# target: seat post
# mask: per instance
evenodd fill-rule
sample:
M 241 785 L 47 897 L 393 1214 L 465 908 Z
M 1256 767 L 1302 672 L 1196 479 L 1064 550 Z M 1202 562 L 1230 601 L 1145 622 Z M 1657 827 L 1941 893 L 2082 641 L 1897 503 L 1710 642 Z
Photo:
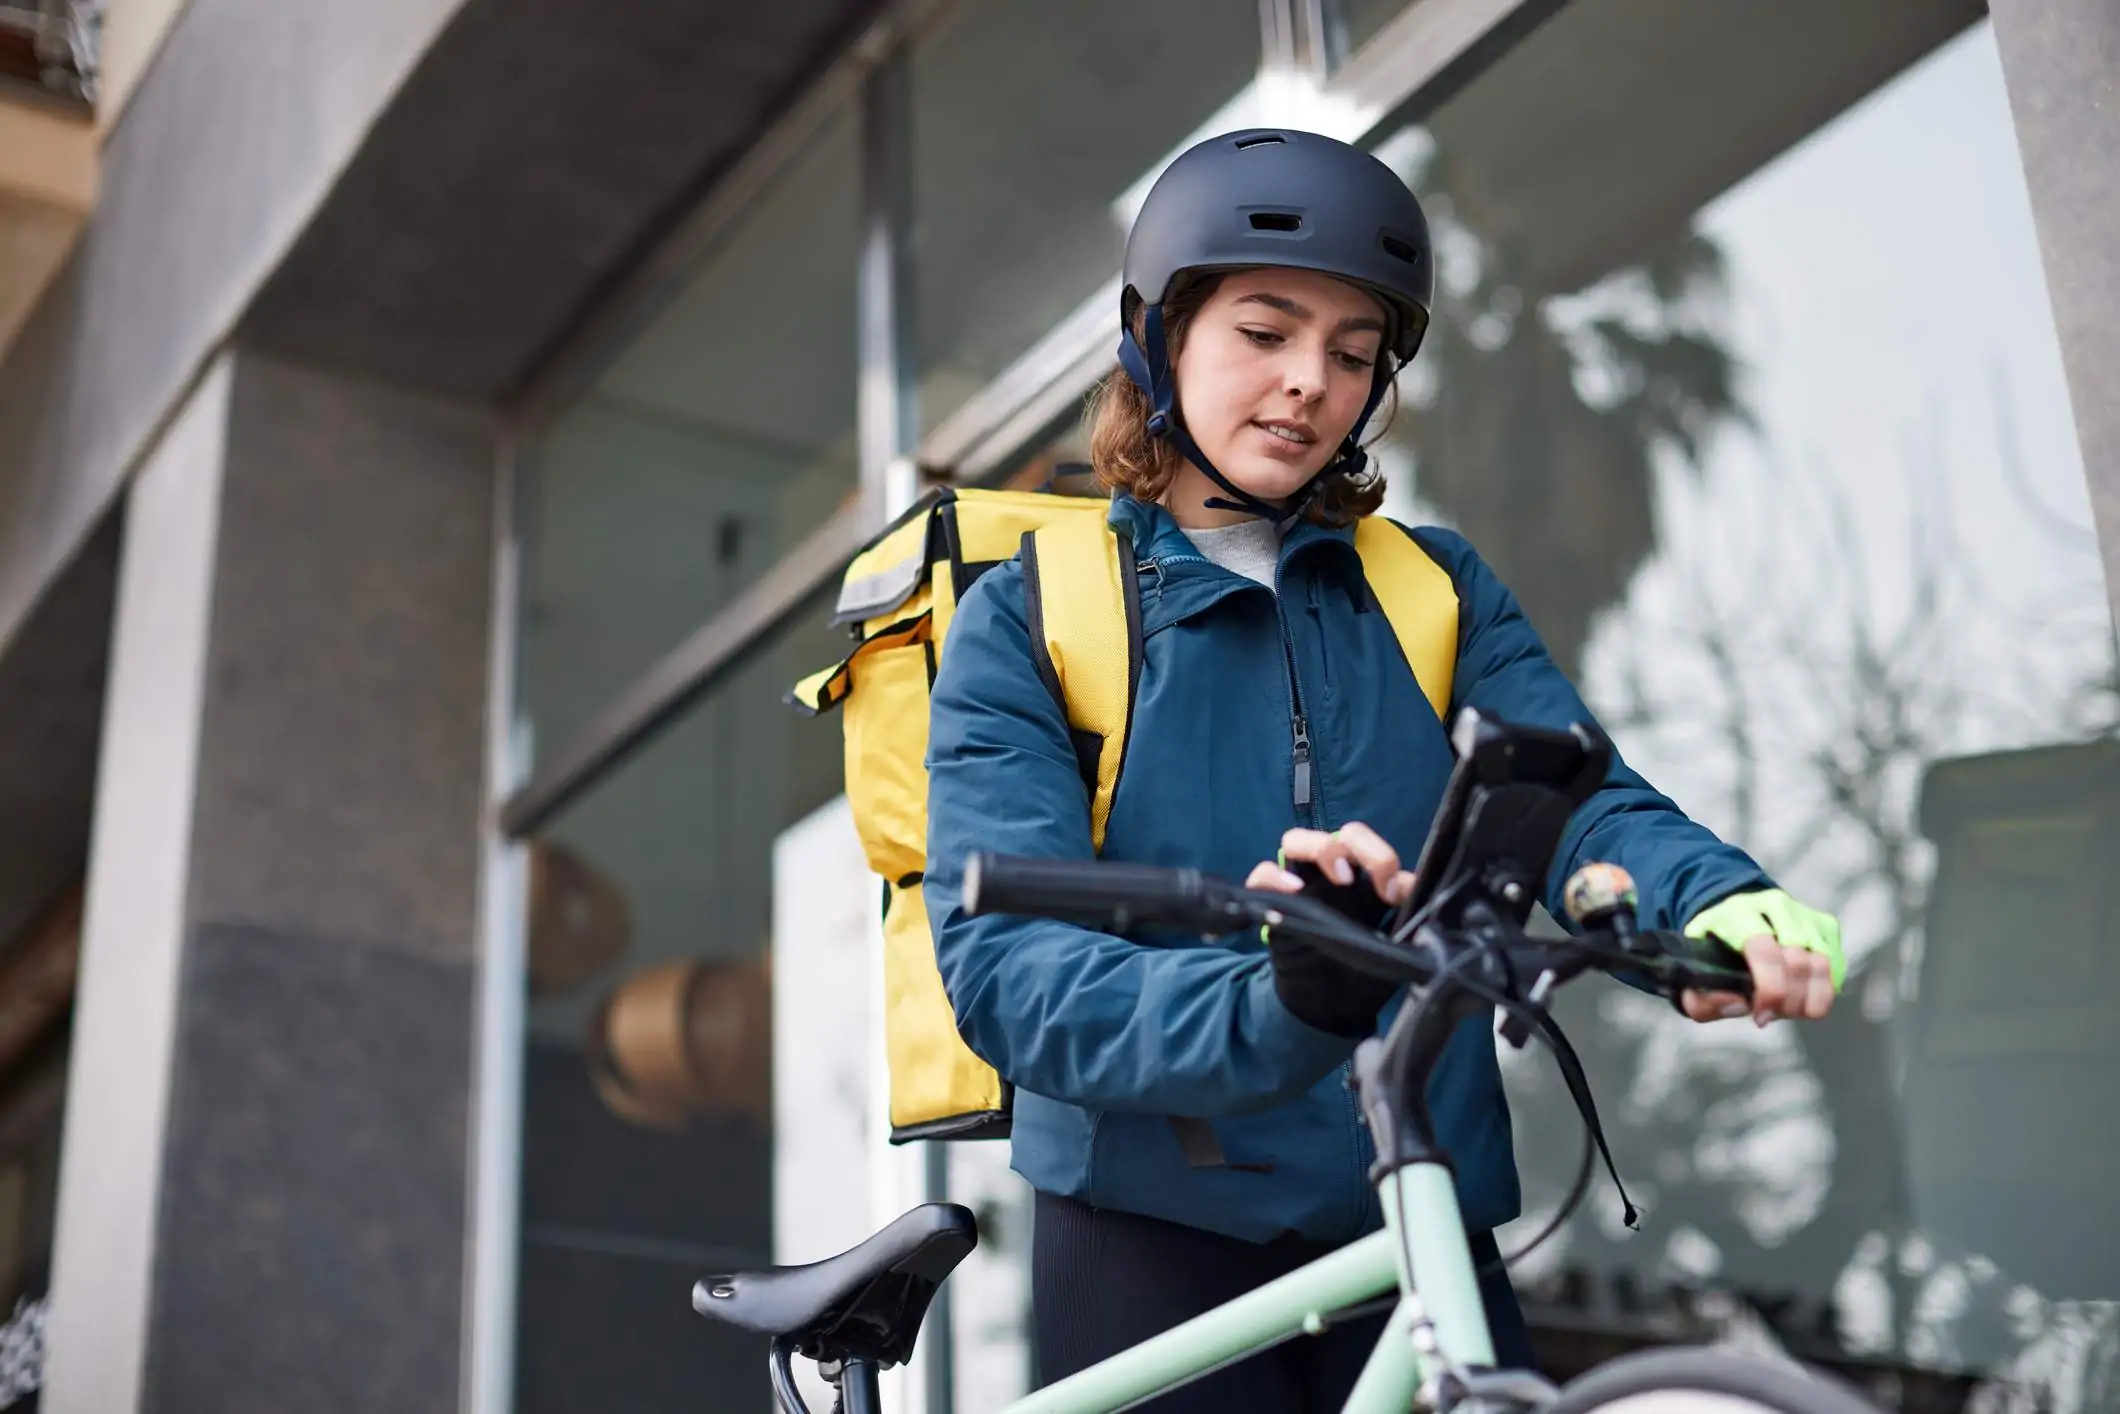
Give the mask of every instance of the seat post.
M 849 1359 L 842 1367 L 839 1380 L 839 1403 L 844 1414 L 882 1414 L 877 1365 L 873 1361 Z

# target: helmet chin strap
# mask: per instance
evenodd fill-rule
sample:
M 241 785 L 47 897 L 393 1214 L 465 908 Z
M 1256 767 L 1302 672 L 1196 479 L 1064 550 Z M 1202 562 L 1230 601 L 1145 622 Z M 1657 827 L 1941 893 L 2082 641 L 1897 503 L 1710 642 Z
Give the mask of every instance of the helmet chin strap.
M 1336 471 L 1358 476 L 1368 464 L 1368 455 L 1358 444 L 1359 435 L 1378 406 L 1389 383 L 1380 361 L 1368 402 L 1348 434 L 1337 456 L 1280 506 L 1246 492 L 1218 470 L 1190 436 L 1176 408 L 1175 375 L 1169 356 L 1161 305 L 1149 305 L 1144 318 L 1145 350 L 1129 329 L 1124 331 L 1118 352 L 1119 364 L 1152 404 L 1148 428 L 1149 436 L 1167 440 L 1226 494 L 1209 498 L 1203 503 L 1209 509 L 1225 509 L 1272 521 L 1283 533 L 1301 517 L 1320 492 L 1325 476 Z

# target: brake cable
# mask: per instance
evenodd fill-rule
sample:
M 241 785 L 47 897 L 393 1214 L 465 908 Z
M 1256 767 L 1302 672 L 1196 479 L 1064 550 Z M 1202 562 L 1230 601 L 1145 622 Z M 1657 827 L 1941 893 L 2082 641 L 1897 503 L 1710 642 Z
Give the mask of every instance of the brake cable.
M 1556 1020 L 1543 1009 L 1513 999 L 1480 981 L 1465 977 L 1456 978 L 1466 989 L 1529 1027 L 1543 1041 L 1552 1055 L 1586 1128 L 1586 1138 L 1576 1177 L 1558 1212 L 1545 1228 L 1518 1250 L 1480 1268 L 1482 1275 L 1497 1275 L 1521 1261 L 1560 1231 L 1586 1196 L 1593 1168 L 1593 1155 L 1601 1156 L 1622 1202 L 1624 1223 L 1631 1230 L 1638 1229 L 1640 1214 L 1627 1195 L 1608 1144 L 1580 1058 Z

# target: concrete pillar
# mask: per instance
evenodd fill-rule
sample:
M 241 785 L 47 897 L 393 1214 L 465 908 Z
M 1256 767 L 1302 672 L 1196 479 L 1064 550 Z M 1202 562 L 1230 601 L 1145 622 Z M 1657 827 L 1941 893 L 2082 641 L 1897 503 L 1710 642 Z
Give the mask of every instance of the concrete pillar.
M 130 490 L 93 846 L 62 1174 L 46 1405 L 52 1412 L 455 1409 L 460 1385 L 480 842 L 493 549 L 493 433 L 482 412 L 239 353 L 220 360 Z
M 2120 398 L 2120 258 L 2120 85 L 2120 7 L 2107 0 L 1991 0 L 1990 8 L 2026 175 L 2111 593 L 2120 614 Z M 1979 271 L 1968 271 L 1965 289 L 1947 297 L 1965 302 L 1968 340 L 1977 345 L 1982 293 Z M 1938 239 L 1949 241 L 1948 212 L 1939 213 Z

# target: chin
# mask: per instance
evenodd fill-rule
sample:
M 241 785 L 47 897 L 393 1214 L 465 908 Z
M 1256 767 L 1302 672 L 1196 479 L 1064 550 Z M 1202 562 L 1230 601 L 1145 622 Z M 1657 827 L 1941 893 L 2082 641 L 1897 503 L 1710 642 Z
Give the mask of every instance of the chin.
M 1256 459 L 1236 459 L 1237 465 L 1221 467 L 1225 475 L 1249 494 L 1264 500 L 1279 502 L 1294 496 L 1312 481 L 1323 466 L 1305 469 L 1278 462 L 1259 463 Z

